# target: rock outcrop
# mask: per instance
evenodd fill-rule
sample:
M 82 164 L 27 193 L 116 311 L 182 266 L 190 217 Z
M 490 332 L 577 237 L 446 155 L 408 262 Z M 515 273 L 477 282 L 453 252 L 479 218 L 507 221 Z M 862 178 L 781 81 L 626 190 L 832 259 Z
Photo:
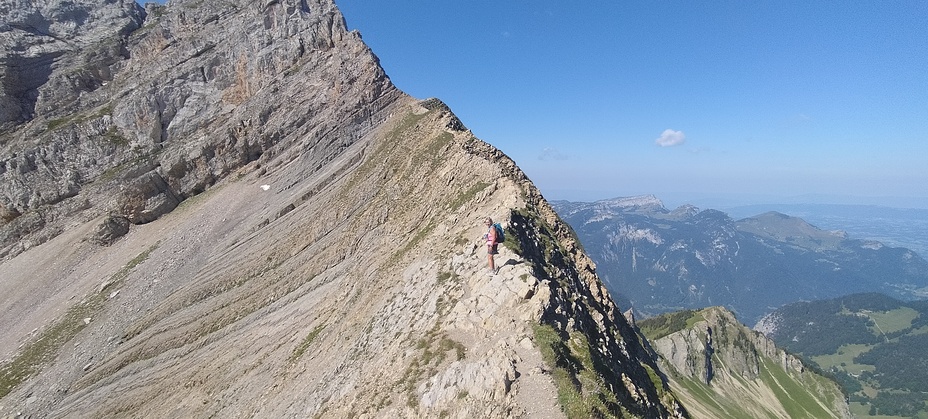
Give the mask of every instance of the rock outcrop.
M 275 159 L 282 165 L 302 151 L 315 153 L 313 170 L 327 163 L 386 117 L 384 110 L 400 96 L 356 32 L 348 32 L 334 4 L 323 2 L 207 4 L 175 1 L 170 9 L 153 5 L 147 13 L 131 0 L 112 2 L 65 2 L 48 0 L 25 3 L 3 1 L 0 8 L 10 11 L 10 22 L 0 29 L 5 44 L 0 60 L 4 62 L 3 99 L 22 109 L 4 120 L 0 152 L 0 258 L 7 258 L 63 232 L 71 218 L 89 219 L 105 213 L 121 213 L 137 224 L 152 221 L 252 161 L 261 166 Z M 28 63 L 42 61 L 43 76 Z
M 5 47 L 0 62 L 3 66 L 0 87 L 0 129 L 5 130 L 39 116 L 62 117 L 80 109 L 80 97 L 101 87 L 113 78 L 112 66 L 125 59 L 125 38 L 140 27 L 145 15 L 133 0 L 111 1 L 101 8 L 99 2 L 83 0 L 67 1 L 54 0 L 24 2 L 7 0 L 0 3 L 0 15 L 4 16 L 4 21 L 0 23 L 0 39 Z
M 132 2 L 0 2 L 0 9 L 14 17 L 3 30 L 5 63 L 28 59 L 31 45 L 43 45 L 48 74 L 23 85 L 6 72 L 2 100 L 19 105 L 19 111 L 5 114 L 0 150 L 0 285 L 0 416 L 38 417 L 566 417 L 686 417 L 686 412 L 669 390 L 645 342 L 615 306 L 573 234 L 509 157 L 472 135 L 441 101 L 411 99 L 393 86 L 357 33 L 349 32 L 333 2 L 322 0 L 212 3 L 180 0 L 142 10 Z M 490 215 L 508 228 L 498 257 L 499 273 L 487 272 L 481 220 Z M 67 76 L 77 62 L 92 63 L 86 74 Z M 33 22 L 58 22 L 67 9 L 67 30 Z M 91 55 L 109 44 L 119 54 Z
M 667 372 L 672 387 L 694 417 L 715 418 L 721 417 L 820 418 L 824 417 L 845 418 L 851 417 L 847 401 L 836 383 L 804 368 L 800 359 L 776 347 L 771 340 L 739 323 L 731 312 L 721 307 L 711 307 L 698 311 L 686 311 L 662 315 L 642 322 L 641 327 L 646 330 L 653 348 L 659 354 L 663 371 Z

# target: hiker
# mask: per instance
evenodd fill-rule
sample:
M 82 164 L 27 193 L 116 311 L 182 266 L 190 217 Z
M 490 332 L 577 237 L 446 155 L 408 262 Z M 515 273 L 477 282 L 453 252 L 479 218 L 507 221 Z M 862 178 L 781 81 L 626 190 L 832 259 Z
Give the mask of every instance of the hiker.
M 488 260 L 488 266 L 491 274 L 495 274 L 496 270 L 494 258 L 494 254 L 498 254 L 498 241 L 497 232 L 493 222 L 492 218 L 488 217 L 485 220 L 485 225 L 487 226 L 488 230 L 484 236 L 486 240 Z

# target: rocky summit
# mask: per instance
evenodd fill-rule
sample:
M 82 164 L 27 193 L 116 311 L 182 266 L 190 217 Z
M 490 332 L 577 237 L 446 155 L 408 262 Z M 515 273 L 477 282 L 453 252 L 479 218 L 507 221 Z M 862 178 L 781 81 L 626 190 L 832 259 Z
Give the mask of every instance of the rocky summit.
M 687 417 L 642 337 L 619 312 L 573 234 L 512 160 L 468 131 L 441 101 L 413 99 L 394 87 L 357 32 L 349 32 L 335 4 L 325 0 L 213 1 L 179 0 L 141 7 L 131 0 L 0 0 L 0 62 L 0 288 L 0 417 Z M 498 273 L 487 270 L 483 220 L 489 216 L 505 225 L 506 239 L 496 257 Z

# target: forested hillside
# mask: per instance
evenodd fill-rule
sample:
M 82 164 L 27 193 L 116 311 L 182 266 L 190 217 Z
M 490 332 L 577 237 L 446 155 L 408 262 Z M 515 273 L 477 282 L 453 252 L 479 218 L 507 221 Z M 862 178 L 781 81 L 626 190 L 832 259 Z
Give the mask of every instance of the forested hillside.
M 764 318 L 756 327 L 767 333 L 778 345 L 798 354 L 818 368 L 831 375 L 843 385 L 849 397 L 853 411 L 859 415 L 876 415 L 906 417 L 928 417 L 928 316 L 928 301 L 903 302 L 881 294 L 867 293 L 820 301 L 795 303 L 782 307 Z

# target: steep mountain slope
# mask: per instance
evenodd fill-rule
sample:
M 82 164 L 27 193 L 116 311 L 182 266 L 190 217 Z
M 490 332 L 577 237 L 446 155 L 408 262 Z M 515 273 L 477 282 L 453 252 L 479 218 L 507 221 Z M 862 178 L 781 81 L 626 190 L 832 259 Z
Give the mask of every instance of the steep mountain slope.
M 299 157 L 307 161 L 308 175 L 337 156 L 388 115 L 387 108 L 400 97 L 358 34 L 347 32 L 335 5 L 325 2 L 231 2 L 216 4 L 191 1 L 175 1 L 171 9 L 156 5 L 147 14 L 132 0 L 108 2 L 47 0 L 25 3 L 3 0 L 0 7 L 10 11 L 11 21 L 0 33 L 7 41 L 0 58 L 7 66 L 2 86 L 6 100 L 17 101 L 25 111 L 2 126 L 6 129 L 0 141 L 0 257 L 9 257 L 63 232 L 74 218 L 85 220 L 112 212 L 135 224 L 150 222 L 249 162 L 284 164 Z M 22 79 L 43 72 L 28 84 Z M 101 23 L 95 16 L 108 16 Z
M 711 305 L 722 305 L 732 310 L 745 322 L 754 323 L 763 315 L 784 304 L 805 299 L 827 298 L 854 292 L 881 291 L 902 298 L 917 298 L 928 294 L 928 262 L 909 249 L 888 247 L 874 241 L 851 239 L 841 232 L 821 230 L 797 218 L 778 213 L 767 213 L 736 221 L 719 211 L 684 206 L 669 212 L 654 196 L 587 203 L 555 202 L 555 208 L 575 229 L 586 249 L 597 264 L 601 275 L 613 295 L 647 315 L 687 308 L 699 308 Z
M 884 416 L 913 417 L 928 413 L 928 354 L 925 350 L 928 339 L 928 301 L 903 302 L 881 294 L 867 293 L 850 295 L 834 299 L 793 303 L 780 308 L 766 316 L 756 326 L 780 345 L 801 356 L 837 377 L 844 385 L 851 401 L 851 406 L 859 416 L 876 413 Z
M 805 368 L 799 359 L 777 348 L 771 340 L 739 323 L 729 311 L 718 306 L 696 311 L 686 311 L 664 314 L 638 323 L 661 357 L 662 370 L 667 372 L 672 387 L 694 417 L 711 418 L 850 418 L 851 414 L 844 396 L 836 383 Z
M 4 98 L 26 110 L 6 116 L 2 141 L 2 262 L 0 266 L 0 416 L 56 417 L 687 417 L 663 381 L 642 337 L 621 316 L 571 232 L 509 157 L 473 136 L 440 100 L 415 101 L 393 87 L 358 34 L 347 32 L 335 4 L 322 0 L 212 3 L 180 0 L 142 12 L 132 2 L 46 1 L 24 4 L 4 0 L 0 5 L 18 20 L 1 29 L 15 47 L 4 49 L 4 61 L 18 63 L 18 78 L 33 55 L 57 50 L 41 58 L 48 73 L 27 86 L 4 82 Z M 497 258 L 499 274 L 487 274 L 480 221 L 488 215 L 507 226 L 507 240 Z M 120 17 L 132 31 L 100 32 L 94 13 Z M 83 83 L 49 85 L 41 80 L 74 80 L 73 62 L 90 64 Z M 120 53 L 100 61 L 92 49 L 108 44 Z M 66 34 L 49 24 L 66 15 L 74 22 Z

